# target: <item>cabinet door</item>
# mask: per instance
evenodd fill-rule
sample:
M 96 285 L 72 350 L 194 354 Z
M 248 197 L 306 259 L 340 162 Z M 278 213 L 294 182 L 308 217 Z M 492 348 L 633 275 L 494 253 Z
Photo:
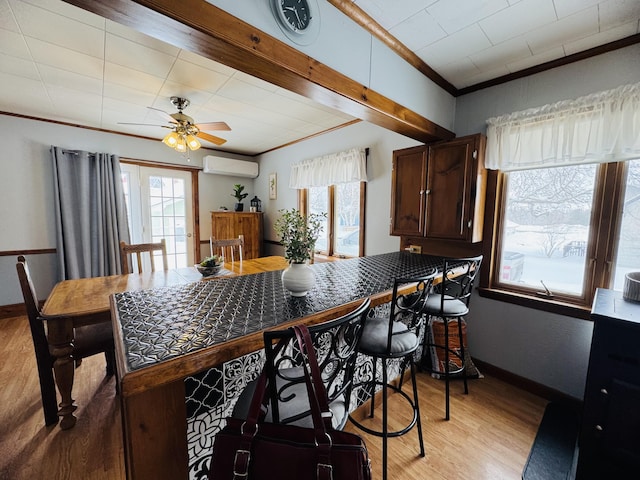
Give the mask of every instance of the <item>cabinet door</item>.
M 426 156 L 427 150 L 426 146 L 420 146 L 399 150 L 393 152 L 391 211 L 390 235 L 417 235 L 422 236 L 424 231 L 424 194 L 426 183 L 427 160 Z
M 261 255 L 263 231 L 262 218 L 262 212 L 256 212 L 244 213 L 236 212 L 212 212 L 211 216 L 212 224 L 212 236 L 219 239 L 224 239 L 237 238 L 240 234 L 244 235 L 245 245 L 243 251 L 243 258 L 248 259 L 257 258 Z
M 482 222 L 482 215 L 476 215 L 476 195 L 478 188 L 478 164 L 482 162 L 479 156 L 479 142 L 480 136 L 474 135 L 434 145 L 429 147 L 427 176 L 426 197 L 425 234 L 427 238 L 472 241 L 478 241 L 474 236 L 474 232 L 480 230 L 476 222 Z M 482 199 L 485 192 L 481 192 Z

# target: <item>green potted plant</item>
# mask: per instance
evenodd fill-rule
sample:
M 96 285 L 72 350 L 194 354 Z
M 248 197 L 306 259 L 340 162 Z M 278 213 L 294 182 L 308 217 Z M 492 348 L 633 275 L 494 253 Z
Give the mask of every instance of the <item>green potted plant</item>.
M 319 234 L 322 230 L 326 214 L 310 214 L 306 217 L 296 209 L 278 211 L 281 215 L 274 223 L 273 229 L 278 235 L 284 248 L 284 255 L 291 265 L 283 272 L 282 277 L 283 285 L 290 291 L 293 296 L 304 296 L 314 283 L 314 275 L 307 262 L 310 260 Z
M 245 187 L 240 184 L 234 184 L 234 192 L 231 196 L 235 197 L 237 201 L 235 204 L 235 211 L 239 212 L 243 211 L 244 204 L 243 206 L 242 200 L 248 196 L 248 193 L 243 193 Z

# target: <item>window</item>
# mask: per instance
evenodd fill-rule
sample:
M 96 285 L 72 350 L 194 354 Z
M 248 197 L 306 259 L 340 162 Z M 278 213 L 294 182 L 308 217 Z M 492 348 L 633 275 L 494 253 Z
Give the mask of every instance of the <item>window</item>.
M 330 256 L 347 257 L 364 256 L 364 225 L 361 224 L 361 220 L 364 216 L 364 196 L 365 182 L 350 182 L 326 187 L 314 187 L 308 188 L 303 196 L 306 200 L 307 205 L 303 206 L 301 210 L 313 213 L 327 213 L 327 218 L 324 230 L 316 244 L 316 253 Z
M 492 255 L 491 271 L 483 277 L 482 286 L 492 288 L 496 296 L 507 291 L 508 300 L 532 305 L 532 298 L 544 299 L 537 307 L 572 315 L 578 306 L 582 317 L 591 305 L 596 288 L 621 288 L 625 273 L 636 266 L 639 256 L 634 241 L 640 232 L 639 182 L 640 136 L 634 127 L 640 120 L 640 82 L 578 98 L 487 119 L 487 168 L 501 171 L 494 175 L 497 207 L 489 210 L 497 214 L 487 222 L 494 233 L 486 253 Z
M 498 228 L 495 240 L 496 252 L 491 287 L 544 299 L 571 303 L 586 307 L 590 307 L 596 287 L 622 289 L 625 274 L 638 266 L 640 247 L 636 240 L 640 234 L 640 159 L 624 162 L 605 164 L 591 164 L 518 171 L 501 173 Z

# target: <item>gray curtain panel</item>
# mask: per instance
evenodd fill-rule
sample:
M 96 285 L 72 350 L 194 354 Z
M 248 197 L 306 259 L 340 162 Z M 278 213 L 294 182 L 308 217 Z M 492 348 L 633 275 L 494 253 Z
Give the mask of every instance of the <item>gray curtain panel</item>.
M 124 194 L 121 179 L 119 159 L 116 155 L 67 150 L 52 145 L 51 149 L 53 168 L 58 264 L 59 275 L 61 279 L 85 278 L 117 274 L 121 273 L 119 246 L 121 240 L 129 242 L 129 235 Z

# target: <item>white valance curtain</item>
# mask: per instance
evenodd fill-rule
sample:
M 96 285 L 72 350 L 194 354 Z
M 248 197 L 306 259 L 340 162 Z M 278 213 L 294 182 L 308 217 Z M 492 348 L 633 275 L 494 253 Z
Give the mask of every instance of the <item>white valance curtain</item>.
M 487 145 L 486 168 L 506 171 L 571 165 L 585 163 L 600 163 L 640 158 L 640 82 L 578 98 L 487 119 Z
M 291 172 L 289 184 L 290 188 L 299 189 L 314 187 L 320 187 L 344 183 L 367 181 L 366 172 L 366 148 L 353 148 L 348 150 L 318 157 L 300 162 L 291 166 Z

